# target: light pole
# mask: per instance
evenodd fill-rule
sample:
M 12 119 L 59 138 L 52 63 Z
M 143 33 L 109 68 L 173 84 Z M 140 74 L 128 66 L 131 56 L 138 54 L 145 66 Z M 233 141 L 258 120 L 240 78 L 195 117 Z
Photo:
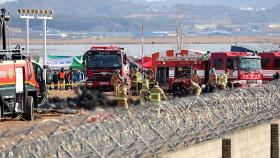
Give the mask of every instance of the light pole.
M 47 40 L 46 36 L 47 30 L 47 20 L 51 20 L 52 19 L 53 11 L 51 10 L 39 10 L 39 13 L 41 14 L 37 14 L 37 19 L 39 19 L 43 20 L 43 43 L 44 59 L 44 67 L 45 69 L 44 74 L 45 82 L 46 84 L 47 76 L 46 68 L 47 62 Z
M 25 19 L 26 21 L 26 52 L 28 56 L 30 56 L 29 47 L 29 19 L 34 19 L 35 17 L 35 12 L 34 10 L 26 9 L 18 9 L 18 13 L 20 14 L 20 18 Z
M 46 21 L 52 19 L 53 11 L 51 10 L 47 10 L 29 9 L 18 9 L 19 15 L 20 13 L 20 18 L 26 19 L 26 48 L 28 56 L 30 56 L 29 51 L 29 19 L 33 19 L 35 18 L 43 20 L 43 43 L 44 61 L 44 69 L 46 68 L 47 60 L 47 45 L 46 47 L 47 42 L 46 35 L 47 29 Z M 46 69 L 44 72 L 44 77 L 46 83 Z

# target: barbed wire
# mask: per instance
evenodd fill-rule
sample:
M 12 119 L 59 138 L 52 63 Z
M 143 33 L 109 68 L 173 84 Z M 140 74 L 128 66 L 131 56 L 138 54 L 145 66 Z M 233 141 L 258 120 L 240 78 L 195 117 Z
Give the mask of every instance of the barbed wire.
M 84 115 L 70 117 L 64 120 L 55 122 L 46 122 L 21 131 L 13 132 L 0 132 L 2 147 L 0 147 L 0 157 L 68 157 L 130 157 L 153 156 L 180 148 L 190 146 L 197 143 L 217 138 L 220 138 L 237 130 L 244 129 L 276 119 L 280 118 L 280 83 L 278 80 L 265 85 L 248 89 L 241 89 L 228 92 L 211 94 L 199 97 L 192 97 L 177 99 L 161 103 L 160 105 L 152 103 L 147 103 L 143 106 L 133 107 L 127 110 L 121 108 L 114 110 L 110 110 L 97 116 L 92 113 L 82 114 Z M 98 119 L 89 119 L 93 115 Z M 96 120 L 92 123 L 88 123 L 88 120 Z M 160 115 L 157 114 L 160 106 Z M 11 140 L 14 140 L 13 144 Z

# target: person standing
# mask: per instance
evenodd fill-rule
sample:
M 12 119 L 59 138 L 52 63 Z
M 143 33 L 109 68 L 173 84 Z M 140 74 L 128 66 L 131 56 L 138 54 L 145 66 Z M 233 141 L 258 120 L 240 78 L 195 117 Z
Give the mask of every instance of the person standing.
M 210 87 L 210 92 L 214 92 L 216 88 L 217 82 L 217 76 L 214 68 L 212 68 L 211 71 L 211 73 L 210 73 L 208 82 Z
M 138 96 L 140 91 L 141 90 L 142 82 L 142 77 L 141 70 L 139 69 L 137 69 L 135 74 L 137 85 L 137 92 L 136 92 Z
M 220 89 L 222 90 L 226 90 L 227 89 L 228 77 L 228 70 L 227 69 L 224 71 L 226 72 L 220 75 L 218 84 Z
M 113 85 L 114 91 L 114 96 L 117 96 L 119 89 L 120 86 L 122 82 L 122 78 L 120 74 L 120 70 L 116 70 L 116 72 L 112 75 L 111 80 L 111 85 Z
M 141 100 L 141 104 L 144 104 L 142 103 L 146 100 L 151 100 L 149 98 L 150 94 L 149 81 L 146 79 L 145 78 L 142 82 L 142 87 L 140 93 Z
M 70 68 L 69 71 L 66 76 L 67 80 L 67 85 L 68 83 L 67 87 L 67 91 L 69 89 L 73 90 L 73 85 L 72 87 L 73 82 L 73 78 L 74 76 L 72 68 Z
M 58 76 L 58 72 L 56 71 L 54 71 L 52 79 L 53 79 L 54 89 L 57 90 L 58 88 L 58 83 L 59 79 Z
M 65 75 L 64 68 L 61 68 L 61 69 L 58 76 L 59 76 L 59 79 L 60 91 L 65 89 L 64 87 L 63 89 L 65 79 Z
M 122 86 L 120 86 L 116 97 L 118 106 L 125 107 L 127 109 L 128 109 L 127 96 L 127 89 L 124 84 L 123 82 L 121 85 Z
M 53 73 L 52 73 L 51 69 L 48 69 L 47 78 L 47 85 L 50 91 L 51 90 L 52 90 L 53 77 Z

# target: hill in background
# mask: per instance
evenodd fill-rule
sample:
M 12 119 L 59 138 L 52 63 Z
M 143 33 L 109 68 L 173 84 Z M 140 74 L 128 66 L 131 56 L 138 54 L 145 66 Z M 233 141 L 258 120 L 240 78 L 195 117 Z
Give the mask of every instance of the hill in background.
M 144 21 L 146 31 L 171 31 L 176 29 L 176 8 L 179 7 L 180 11 L 180 21 L 184 26 L 185 32 L 194 33 L 197 31 L 208 31 L 219 30 L 233 32 L 235 31 L 266 30 L 268 25 L 280 23 L 279 11 L 280 5 L 280 0 L 231 0 L 194 0 L 190 1 L 180 0 L 144 1 L 146 0 L 70 0 L 49 0 L 45 1 L 31 0 L 18 0 L 18 1 L 6 3 L 1 6 L 8 8 L 13 19 L 9 22 L 12 27 L 24 28 L 24 22 L 15 11 L 19 8 L 27 8 L 50 9 L 54 10 L 54 19 L 49 22 L 49 27 L 57 30 L 66 31 L 82 31 L 105 32 L 140 32 L 142 18 Z M 42 25 L 39 21 L 32 20 L 30 24 L 34 30 Z

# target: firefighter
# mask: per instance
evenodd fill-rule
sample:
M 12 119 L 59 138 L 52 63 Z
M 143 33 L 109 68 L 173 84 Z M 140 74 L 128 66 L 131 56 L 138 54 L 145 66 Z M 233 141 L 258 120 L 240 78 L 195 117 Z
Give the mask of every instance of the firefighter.
M 153 88 L 155 81 L 155 77 L 152 70 L 150 68 L 147 73 L 147 78 L 149 82 L 149 87 L 152 88 Z
M 200 79 L 198 73 L 197 75 L 197 70 L 194 70 L 194 72 L 191 76 L 191 80 L 196 83 L 199 84 L 200 84 Z
M 193 90 L 193 93 L 197 96 L 199 96 L 201 94 L 202 90 L 202 89 L 196 82 L 192 81 L 192 79 L 189 80 L 189 81 L 191 89 Z
M 155 82 L 155 83 L 154 87 L 150 90 L 151 94 L 150 99 L 151 97 L 151 101 L 158 102 L 160 102 L 162 100 L 167 100 L 167 98 L 164 92 L 160 87 L 158 83 L 159 82 Z
M 120 86 L 122 82 L 122 77 L 120 75 L 120 70 L 116 70 L 114 74 L 112 75 L 111 80 L 111 85 L 113 85 L 114 89 L 114 96 L 117 96 L 119 89 Z
M 161 100 L 167 100 L 167 98 L 164 92 L 160 87 L 158 83 L 159 82 L 155 82 L 155 84 L 153 88 L 151 89 L 150 94 L 151 92 L 150 96 L 150 100 L 153 102 L 156 102 L 158 106 L 158 108 L 156 112 L 157 112 L 157 117 L 160 117 L 160 114 L 162 109 L 161 104 L 160 105 Z
M 63 89 L 64 85 L 65 75 L 64 68 L 61 68 L 61 69 L 58 75 L 59 79 L 60 89 L 60 91 L 65 89 L 64 87 Z
M 142 87 L 140 93 L 141 101 L 141 105 L 144 101 L 145 100 L 149 100 L 150 93 L 149 82 L 147 79 L 144 79 L 142 82 Z
M 210 87 L 210 92 L 214 92 L 216 88 L 217 82 L 217 76 L 214 68 L 212 68 L 211 71 L 211 73 L 210 73 L 208 82 Z
M 125 83 L 122 83 L 118 91 L 116 99 L 117 99 L 117 102 L 118 106 L 125 107 L 127 109 L 128 109 L 127 96 L 127 89 L 124 84 Z
M 141 88 L 142 84 L 142 77 L 141 70 L 139 69 L 137 69 L 135 74 L 137 85 L 137 93 L 138 95 Z
M 137 69 L 133 69 L 133 70 L 130 76 L 131 78 L 131 90 L 133 95 L 137 95 L 139 92 L 139 83 L 141 79 L 141 75 L 138 71 Z
M 227 82 L 228 78 L 228 71 L 226 68 L 225 73 L 221 74 L 218 81 L 218 85 L 221 91 L 222 90 L 226 90 L 228 81 Z

